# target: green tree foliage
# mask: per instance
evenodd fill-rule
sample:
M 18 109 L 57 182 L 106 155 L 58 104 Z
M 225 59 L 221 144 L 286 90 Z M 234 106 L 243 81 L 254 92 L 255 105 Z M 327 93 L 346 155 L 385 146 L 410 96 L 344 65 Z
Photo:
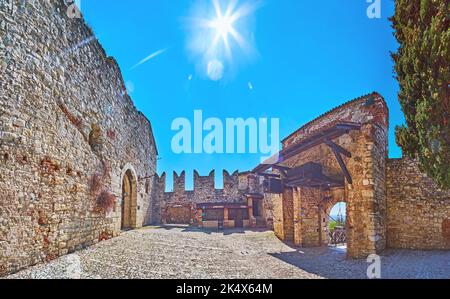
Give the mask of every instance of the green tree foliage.
M 405 154 L 419 159 L 421 169 L 436 181 L 442 188 L 450 188 L 450 95 L 449 91 L 450 77 L 450 54 L 449 50 L 450 40 L 449 20 L 450 16 L 450 0 L 396 0 L 395 14 L 392 20 L 395 35 L 400 45 L 398 52 L 393 55 L 397 78 L 400 85 L 399 100 L 406 118 L 406 126 L 396 127 L 396 142 L 401 146 Z

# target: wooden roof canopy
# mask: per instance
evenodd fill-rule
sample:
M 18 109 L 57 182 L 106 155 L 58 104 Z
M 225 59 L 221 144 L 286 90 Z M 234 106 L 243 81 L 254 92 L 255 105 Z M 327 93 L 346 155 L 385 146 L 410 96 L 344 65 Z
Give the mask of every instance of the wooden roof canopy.
M 355 130 L 360 130 L 362 125 L 357 123 L 347 122 L 340 122 L 309 137 L 284 149 L 278 154 L 270 158 L 255 168 L 253 172 L 259 175 L 274 179 L 282 179 L 285 186 L 290 187 L 297 187 L 301 186 L 310 187 L 335 187 L 344 186 L 344 176 L 350 184 L 352 179 L 348 170 L 342 158 L 341 154 L 349 158 L 351 157 L 351 153 L 331 140 L 338 138 Z M 322 165 L 310 162 L 295 168 L 289 168 L 282 165 L 281 164 L 291 158 L 316 146 L 324 144 L 330 147 L 336 158 L 340 166 L 343 173 L 343 177 L 338 179 L 331 178 L 324 175 Z M 265 172 L 271 168 L 278 170 L 282 175 L 278 175 Z
M 210 209 L 222 209 L 226 208 L 231 209 L 244 209 L 248 208 L 248 207 L 247 203 L 232 203 L 221 202 L 217 203 L 201 203 L 197 204 L 197 207 L 203 210 Z

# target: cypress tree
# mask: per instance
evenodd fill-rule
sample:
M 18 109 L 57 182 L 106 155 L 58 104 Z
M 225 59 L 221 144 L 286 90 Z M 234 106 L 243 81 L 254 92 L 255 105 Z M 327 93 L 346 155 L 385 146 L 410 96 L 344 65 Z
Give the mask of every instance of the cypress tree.
M 441 188 L 450 188 L 450 95 L 449 91 L 450 77 L 450 32 L 449 28 L 450 10 L 449 0 L 396 0 L 395 14 L 391 20 L 395 30 L 394 34 L 400 46 L 397 53 L 392 54 L 395 64 L 395 73 L 400 86 L 399 99 L 407 124 L 396 128 L 396 140 L 406 156 L 418 158 L 421 170 L 436 181 Z

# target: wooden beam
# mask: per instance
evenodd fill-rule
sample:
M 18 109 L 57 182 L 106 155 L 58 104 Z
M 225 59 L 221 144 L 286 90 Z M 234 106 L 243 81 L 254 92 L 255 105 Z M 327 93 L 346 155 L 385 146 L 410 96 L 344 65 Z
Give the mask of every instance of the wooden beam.
M 334 126 L 307 138 L 302 142 L 293 145 L 280 151 L 276 156 L 272 157 L 265 163 L 261 164 L 254 169 L 253 172 L 263 172 L 268 169 L 287 160 L 292 157 L 303 152 L 321 144 L 325 143 L 326 140 L 332 140 L 341 136 L 348 133 L 353 130 L 358 130 L 361 128 L 361 124 L 353 123 L 339 123 Z M 342 148 L 346 155 L 350 153 Z
M 333 148 L 337 150 L 340 153 L 349 158 L 353 157 L 352 156 L 352 154 L 344 148 L 330 140 L 325 140 L 325 144 L 331 148 Z
M 282 176 L 286 178 L 287 176 L 287 171 L 289 168 L 277 165 L 273 165 L 273 168 L 277 170 L 281 173 Z
M 276 165 L 273 167 L 277 167 L 275 168 L 286 171 L 290 170 L 291 168 L 284 166 L 280 165 Z
M 347 168 L 345 163 L 342 158 L 339 152 L 333 147 L 331 147 L 332 150 L 339 164 L 342 171 L 343 171 L 344 175 L 349 183 L 351 184 L 353 183 L 352 178 Z
M 321 177 L 323 178 L 317 179 L 306 178 L 296 179 L 292 180 L 286 183 L 285 185 L 289 187 L 307 186 L 311 187 L 311 186 L 332 187 L 343 187 L 344 185 L 344 181 L 341 181 L 337 180 L 324 176 Z
M 261 172 L 263 173 L 257 173 L 257 175 L 262 176 L 266 178 L 281 178 L 281 176 L 276 174 L 271 173 L 267 173 Z
M 310 149 L 321 144 L 323 144 L 326 139 L 332 139 L 336 138 L 345 134 L 345 131 L 341 130 L 337 130 L 324 134 L 320 134 L 314 138 L 304 143 L 299 144 L 291 147 L 282 152 L 283 153 L 279 156 L 284 159 L 281 161 L 284 161 L 294 156 Z
M 329 183 L 333 186 L 342 186 L 342 188 L 345 184 L 345 183 L 344 179 L 340 180 L 334 179 L 324 175 L 325 176 L 323 176 L 327 183 Z
M 312 148 L 319 145 L 324 143 L 325 139 L 334 139 L 344 135 L 347 131 L 339 130 L 334 130 L 325 134 L 323 133 L 317 135 L 310 138 L 306 141 L 304 143 L 296 144 L 290 147 L 283 150 L 278 154 L 278 158 L 274 163 L 270 164 L 262 164 L 256 167 L 252 172 L 261 172 L 266 170 L 272 167 L 289 159 L 294 156 Z

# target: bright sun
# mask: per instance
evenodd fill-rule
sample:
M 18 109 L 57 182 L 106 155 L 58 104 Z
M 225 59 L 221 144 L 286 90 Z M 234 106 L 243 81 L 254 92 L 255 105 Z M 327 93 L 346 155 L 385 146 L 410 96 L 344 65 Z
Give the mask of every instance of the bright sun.
M 250 53 L 252 49 L 250 45 L 239 31 L 247 28 L 243 25 L 247 23 L 241 19 L 252 14 L 259 2 L 255 0 L 249 0 L 240 5 L 238 0 L 212 0 L 213 8 L 212 15 L 197 17 L 193 19 L 194 28 L 198 29 L 194 45 L 193 49 L 198 49 L 204 60 L 208 76 L 213 80 L 217 81 L 221 79 L 224 72 L 228 67 L 231 62 L 233 57 L 232 48 L 236 46 L 241 49 L 246 53 Z M 243 33 L 249 33 L 247 30 Z
M 215 33 L 215 37 L 213 39 L 211 47 L 212 49 L 216 49 L 221 40 L 225 49 L 226 54 L 230 59 L 231 55 L 230 36 L 241 46 L 245 45 L 244 44 L 244 40 L 239 32 L 238 33 L 234 26 L 235 22 L 247 14 L 244 12 L 242 7 L 236 9 L 237 4 L 236 0 L 229 1 L 225 11 L 223 11 L 221 6 L 218 0 L 213 0 L 215 15 L 213 19 L 207 21 L 207 27 L 213 29 Z
M 221 36 L 224 42 L 226 42 L 228 38 L 228 35 L 233 31 L 234 31 L 233 25 L 233 21 L 230 17 L 226 16 L 220 16 L 215 20 L 211 22 L 211 26 L 217 31 L 217 34 Z

